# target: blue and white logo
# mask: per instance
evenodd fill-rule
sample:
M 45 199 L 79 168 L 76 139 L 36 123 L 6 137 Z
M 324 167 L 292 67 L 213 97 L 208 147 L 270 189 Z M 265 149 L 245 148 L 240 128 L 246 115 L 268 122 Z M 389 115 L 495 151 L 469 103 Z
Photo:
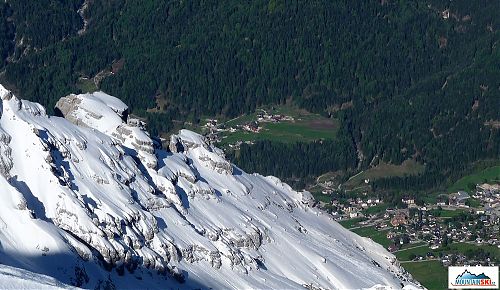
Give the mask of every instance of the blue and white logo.
M 499 272 L 498 267 L 491 267 L 478 266 L 474 267 L 449 267 L 448 272 L 448 287 L 451 289 L 498 289 L 498 280 Z

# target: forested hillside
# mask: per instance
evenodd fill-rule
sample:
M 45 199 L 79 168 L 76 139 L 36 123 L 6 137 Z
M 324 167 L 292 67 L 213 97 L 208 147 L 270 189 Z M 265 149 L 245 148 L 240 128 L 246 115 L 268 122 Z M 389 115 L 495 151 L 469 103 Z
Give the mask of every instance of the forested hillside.
M 0 4 L 0 49 L 4 59 L 2 79 L 14 90 L 51 108 L 60 97 L 77 90 L 80 77 L 91 79 L 101 71 L 100 89 L 120 97 L 131 106 L 134 113 L 147 117 L 154 133 L 172 129 L 172 120 L 196 120 L 200 115 L 231 117 L 253 111 L 261 104 L 279 104 L 289 100 L 305 109 L 341 119 L 338 144 L 332 154 L 345 157 L 342 161 L 332 160 L 331 170 L 369 166 L 372 161 L 379 159 L 396 164 L 412 157 L 426 165 L 426 174 L 409 179 L 388 181 L 382 184 L 433 184 L 456 174 L 478 159 L 500 158 L 500 44 L 500 4 L 499 0 L 469 1 L 420 0 L 416 1 L 379 0 L 375 1 L 299 1 L 259 0 L 247 2 L 221 0 L 217 1 L 111 0 L 95 1 L 63 0 L 9 1 Z M 277 173 L 276 164 L 269 162 L 257 168 L 264 173 Z M 255 151 L 240 155 L 262 160 L 267 156 Z M 244 169 L 252 168 L 250 162 L 239 158 Z M 297 150 L 286 147 L 290 155 Z M 311 148 L 299 143 L 298 148 Z M 145 111 L 155 107 L 155 113 Z

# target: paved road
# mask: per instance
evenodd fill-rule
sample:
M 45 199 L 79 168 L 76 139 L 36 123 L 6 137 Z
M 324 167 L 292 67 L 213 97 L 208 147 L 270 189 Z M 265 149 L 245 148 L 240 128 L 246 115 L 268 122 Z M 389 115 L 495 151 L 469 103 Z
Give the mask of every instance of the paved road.
M 426 247 L 428 245 L 426 244 L 422 244 L 424 245 L 420 245 L 412 247 L 401 249 L 394 252 L 399 252 L 413 249 L 422 247 Z
M 383 219 L 378 219 L 376 220 L 371 220 L 366 224 L 361 225 L 354 227 L 348 228 L 348 230 L 350 230 L 362 228 L 368 227 L 375 226 L 380 223 L 385 222 L 385 220 Z M 391 225 L 386 227 L 381 229 L 378 229 L 378 231 L 382 231 L 390 229 L 392 229 Z
M 364 170 L 356 174 L 355 175 L 350 177 L 347 181 L 347 182 L 359 175 L 363 173 L 364 171 Z
M 418 263 L 422 262 L 435 261 L 439 261 L 439 259 L 437 258 L 433 258 L 435 259 L 428 259 L 413 261 L 400 261 L 400 264 L 411 263 Z

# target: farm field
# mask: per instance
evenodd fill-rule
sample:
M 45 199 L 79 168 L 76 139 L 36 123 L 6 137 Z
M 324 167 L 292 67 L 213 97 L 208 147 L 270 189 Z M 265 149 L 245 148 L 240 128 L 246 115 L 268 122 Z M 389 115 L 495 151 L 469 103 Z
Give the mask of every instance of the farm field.
M 409 159 L 404 161 L 401 165 L 395 165 L 382 162 L 376 166 L 362 172 L 348 180 L 345 184 L 346 187 L 354 188 L 354 187 L 362 185 L 366 179 L 371 180 L 375 180 L 380 178 L 389 177 L 401 177 L 407 175 L 417 175 L 423 173 L 425 169 L 425 166 L 413 160 Z
M 229 132 L 224 132 L 221 144 L 224 145 L 236 143 L 238 141 L 249 141 L 268 140 L 289 143 L 301 141 L 309 142 L 322 139 L 331 139 L 335 138 L 339 125 L 337 120 L 327 118 L 318 114 L 309 113 L 307 111 L 290 106 L 283 105 L 276 108 L 271 112 L 269 108 L 258 109 L 255 113 L 241 116 L 237 118 L 230 120 L 225 123 L 226 127 L 236 127 L 254 121 L 258 119 L 257 115 L 264 110 L 268 111 L 275 115 L 283 115 L 292 117 L 294 120 L 285 120 L 278 122 L 258 122 L 261 129 L 259 132 L 251 132 L 240 129 L 233 133 Z

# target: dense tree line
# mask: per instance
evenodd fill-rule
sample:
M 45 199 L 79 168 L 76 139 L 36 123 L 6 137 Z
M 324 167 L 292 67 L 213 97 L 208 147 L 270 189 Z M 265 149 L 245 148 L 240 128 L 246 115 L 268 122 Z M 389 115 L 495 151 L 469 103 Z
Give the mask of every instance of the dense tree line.
M 316 176 L 329 171 L 343 170 L 347 170 L 355 167 L 357 162 L 355 153 L 355 149 L 348 140 L 326 140 L 307 143 L 299 142 L 290 144 L 268 141 L 257 141 L 254 145 L 242 144 L 239 151 L 233 151 L 231 158 L 239 165 L 249 172 L 258 172 L 265 175 L 272 175 L 284 178 L 300 178 Z
M 50 109 L 61 96 L 78 91 L 76 84 L 79 77 L 92 77 L 102 70 L 111 70 L 114 63 L 121 62 L 122 66 L 101 82 L 101 89 L 123 99 L 135 113 L 147 118 L 154 133 L 173 128 L 172 119 L 197 119 L 202 115 L 220 115 L 230 117 L 252 111 L 261 104 L 278 104 L 290 99 L 296 104 L 308 110 L 340 118 L 343 128 L 339 135 L 349 160 L 357 158 L 356 146 L 362 151 L 361 167 L 366 167 L 375 158 L 397 164 L 412 157 L 427 165 L 428 174 L 420 180 L 413 177 L 380 181 L 379 188 L 389 184 L 405 187 L 412 184 L 434 182 L 463 170 L 474 160 L 500 157 L 499 130 L 487 122 L 499 120 L 500 96 L 500 17 L 500 2 L 496 0 L 474 1 L 421 0 L 415 1 L 304 1 L 258 0 L 249 2 L 204 0 L 166 1 L 115 0 L 91 1 L 84 15 L 88 22 L 87 32 L 77 34 L 84 24 L 78 12 L 83 0 L 43 0 L 38 1 L 8 1 L 0 7 L 0 42 L 5 71 L 2 79 L 24 97 L 40 102 Z M 158 98 L 166 111 L 159 114 L 145 112 L 155 106 Z M 305 168 L 304 177 L 315 170 Z M 290 145 L 280 145 L 285 152 Z M 279 152 L 273 143 L 273 154 Z M 288 169 L 280 169 L 285 176 Z
M 15 19 L 17 38 L 19 51 L 18 54 L 25 53 L 23 49 L 38 50 L 51 44 L 56 43 L 71 35 L 76 33 L 82 25 L 82 20 L 76 12 L 78 8 L 82 5 L 83 0 L 39 0 L 37 1 L 8 1 L 8 4 L 13 12 L 12 18 Z
M 145 115 L 147 120 L 147 128 L 149 132 L 152 136 L 158 136 L 162 133 L 171 131 L 174 127 L 174 124 L 171 122 L 165 122 L 164 119 L 178 119 L 179 115 L 177 111 L 168 109 L 164 112 L 157 113 L 147 112 L 140 115 Z
M 12 15 L 12 10 L 7 3 L 0 3 L 0 54 L 2 61 L 1 66 L 5 65 L 7 57 L 13 52 L 14 46 L 14 39 L 15 31 L 13 23 L 9 19 Z

